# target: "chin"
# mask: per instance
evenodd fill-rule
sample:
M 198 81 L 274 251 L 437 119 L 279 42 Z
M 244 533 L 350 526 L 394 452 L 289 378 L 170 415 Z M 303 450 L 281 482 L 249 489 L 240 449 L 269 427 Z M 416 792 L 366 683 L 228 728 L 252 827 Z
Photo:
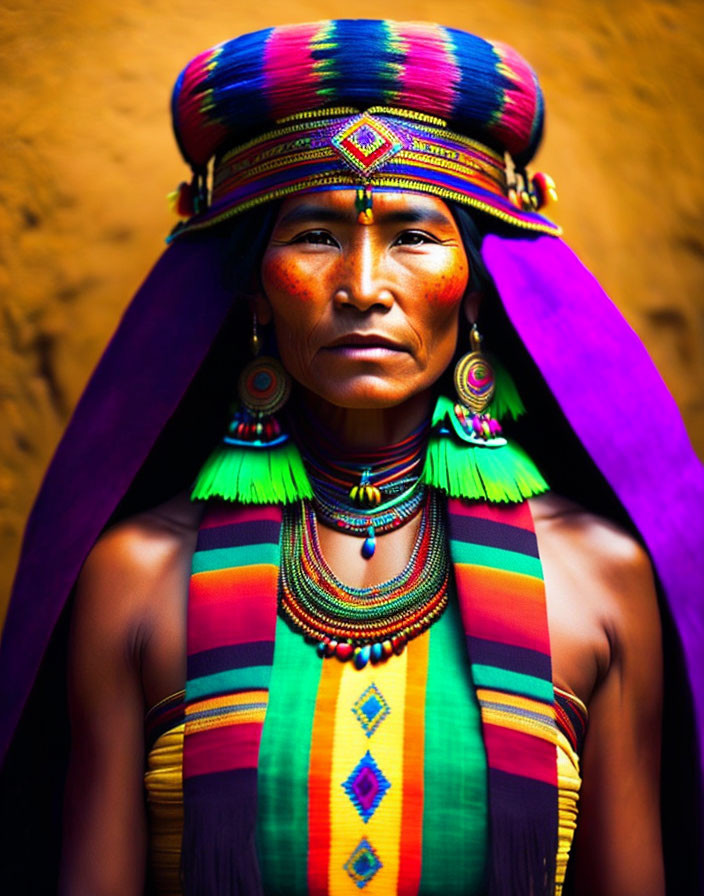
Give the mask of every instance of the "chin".
M 426 387 L 409 388 L 407 384 L 397 381 L 393 383 L 386 382 L 342 384 L 337 388 L 324 388 L 314 387 L 310 389 L 320 398 L 331 405 L 351 410 L 381 410 L 401 405 L 413 398 Z

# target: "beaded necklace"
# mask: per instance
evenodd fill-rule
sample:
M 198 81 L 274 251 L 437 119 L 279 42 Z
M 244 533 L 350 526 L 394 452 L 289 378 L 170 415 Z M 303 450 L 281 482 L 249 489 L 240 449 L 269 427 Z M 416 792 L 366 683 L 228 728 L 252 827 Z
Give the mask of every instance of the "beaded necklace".
M 377 663 L 402 652 L 407 641 L 420 635 L 441 615 L 447 605 L 449 568 L 445 520 L 440 500 L 433 490 L 427 490 L 418 534 L 409 561 L 401 573 L 386 582 L 366 588 L 352 588 L 340 582 L 327 564 L 320 549 L 315 510 L 308 500 L 284 509 L 279 597 L 280 611 L 293 627 L 315 643 L 321 656 L 334 656 L 344 661 L 352 657 L 357 668 L 363 668 L 368 662 Z
M 301 432 L 302 452 L 314 494 L 313 504 L 319 522 L 363 539 L 362 554 L 367 560 L 374 554 L 376 547 L 376 536 L 397 528 L 418 514 L 425 497 L 425 488 L 421 478 L 429 427 L 427 421 L 416 428 L 406 439 L 380 450 L 362 454 L 358 451 L 340 456 L 339 447 L 319 432 Z M 334 462 L 328 459 L 333 456 L 339 457 Z

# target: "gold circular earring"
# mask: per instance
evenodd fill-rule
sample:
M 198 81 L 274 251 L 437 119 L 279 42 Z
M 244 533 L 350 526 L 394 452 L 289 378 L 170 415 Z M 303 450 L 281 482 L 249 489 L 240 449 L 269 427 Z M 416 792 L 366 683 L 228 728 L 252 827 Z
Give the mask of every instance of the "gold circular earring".
M 482 338 L 479 332 L 477 325 L 473 323 L 470 332 L 470 351 L 461 357 L 457 363 L 454 372 L 454 383 L 460 403 L 474 414 L 482 414 L 491 401 L 495 390 L 495 381 L 493 368 L 481 349 Z

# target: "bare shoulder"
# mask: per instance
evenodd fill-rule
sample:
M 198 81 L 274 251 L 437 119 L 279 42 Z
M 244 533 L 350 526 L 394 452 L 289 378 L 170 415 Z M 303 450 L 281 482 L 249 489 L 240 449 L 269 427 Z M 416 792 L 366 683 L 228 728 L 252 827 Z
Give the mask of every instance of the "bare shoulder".
M 89 615 L 95 621 L 119 628 L 127 624 L 145 609 L 175 576 L 182 576 L 189 563 L 194 548 L 201 511 L 200 507 L 190 502 L 186 495 L 180 495 L 161 506 L 124 520 L 103 533 L 88 555 L 78 581 L 76 603 L 77 612 Z
M 180 495 L 165 504 L 122 521 L 104 532 L 91 550 L 84 565 L 81 578 L 101 577 L 158 575 L 174 558 L 185 544 L 190 543 L 197 532 L 201 511 L 199 506 L 190 502 L 186 496 Z
M 659 642 L 660 633 L 658 608 L 652 566 L 646 550 L 635 537 L 611 521 L 589 512 L 573 502 L 558 495 L 549 494 L 530 500 L 548 588 L 551 581 L 559 582 L 563 593 L 567 594 L 573 606 L 598 618 L 610 642 L 611 652 L 618 646 Z
M 604 581 L 611 581 L 617 577 L 620 590 L 629 584 L 638 586 L 647 582 L 652 588 L 652 568 L 647 552 L 635 537 L 613 522 L 590 512 L 568 499 L 558 495 L 549 493 L 530 500 L 541 551 L 544 546 L 552 553 L 559 551 L 567 563 L 587 566 Z

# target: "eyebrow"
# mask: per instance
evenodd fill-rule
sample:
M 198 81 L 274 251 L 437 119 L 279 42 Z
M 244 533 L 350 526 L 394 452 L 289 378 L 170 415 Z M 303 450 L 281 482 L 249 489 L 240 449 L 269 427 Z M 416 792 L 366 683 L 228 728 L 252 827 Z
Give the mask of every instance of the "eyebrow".
M 340 210 L 310 203 L 297 206 L 282 216 L 278 223 L 279 226 L 299 224 L 312 221 L 327 223 L 349 223 L 356 219 L 356 213 L 352 210 Z M 379 223 L 418 224 L 424 223 L 442 225 L 448 225 L 452 219 L 447 215 L 433 209 L 405 209 L 379 214 L 375 213 L 375 218 Z

